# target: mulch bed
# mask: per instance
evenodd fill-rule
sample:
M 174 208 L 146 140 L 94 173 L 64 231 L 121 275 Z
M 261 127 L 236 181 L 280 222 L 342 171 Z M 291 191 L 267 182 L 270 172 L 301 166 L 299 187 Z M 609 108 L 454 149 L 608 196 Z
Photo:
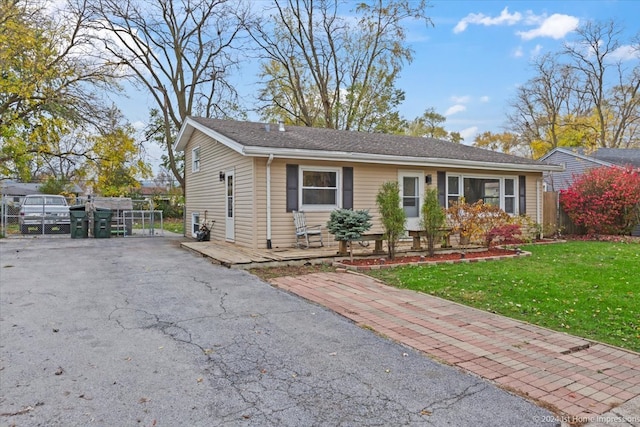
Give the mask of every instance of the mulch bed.
M 376 258 L 360 258 L 352 260 L 346 259 L 340 261 L 340 264 L 347 266 L 359 267 L 374 266 L 383 266 L 403 264 L 412 264 L 424 262 L 430 262 L 434 263 L 443 262 L 463 262 L 478 261 L 482 259 L 494 259 L 498 257 L 513 256 L 517 255 L 522 252 L 514 250 L 498 248 L 491 248 L 486 250 L 461 252 L 443 253 L 437 253 L 432 257 L 424 255 L 404 256 L 399 256 L 392 260 L 385 256 Z

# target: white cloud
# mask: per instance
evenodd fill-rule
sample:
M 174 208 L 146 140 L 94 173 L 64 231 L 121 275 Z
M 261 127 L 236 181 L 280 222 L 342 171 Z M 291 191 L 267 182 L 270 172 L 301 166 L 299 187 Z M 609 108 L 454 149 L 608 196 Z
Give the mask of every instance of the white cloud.
M 488 96 L 483 96 L 480 98 L 480 102 L 484 103 L 488 103 L 490 101 L 490 97 Z
M 502 11 L 498 17 L 492 17 L 479 13 L 471 13 L 458 22 L 452 31 L 457 34 L 466 30 L 469 24 L 474 24 L 487 26 L 502 25 L 514 25 L 522 19 L 522 15 L 518 12 L 510 14 L 506 6 Z
M 549 37 L 555 39 L 560 39 L 566 36 L 570 32 L 574 31 L 579 26 L 579 19 L 573 16 L 561 14 L 554 14 L 543 20 L 539 27 L 528 31 L 520 31 L 515 34 L 519 35 L 523 40 L 530 40 L 539 37 Z
M 462 112 L 466 110 L 466 106 L 460 104 L 456 104 L 448 108 L 446 112 L 445 111 L 445 116 L 449 116 L 457 113 Z
M 628 60 L 640 59 L 640 50 L 636 47 L 629 45 L 624 45 L 619 47 L 611 53 L 610 57 L 615 60 L 625 61 Z
M 541 52 L 543 48 L 542 45 L 538 44 L 531 50 L 530 55 L 532 57 L 538 57 Z
M 521 46 L 518 46 L 515 50 L 513 54 L 514 57 L 518 58 L 523 56 L 523 50 Z
M 478 127 L 476 126 L 471 126 L 473 127 L 466 128 L 462 130 L 459 132 L 462 137 L 464 140 L 465 144 L 470 145 L 473 141 L 475 137 L 478 133 Z
M 456 103 L 457 104 L 465 104 L 470 102 L 471 98 L 470 96 L 466 95 L 464 96 L 452 96 L 451 98 L 452 102 Z

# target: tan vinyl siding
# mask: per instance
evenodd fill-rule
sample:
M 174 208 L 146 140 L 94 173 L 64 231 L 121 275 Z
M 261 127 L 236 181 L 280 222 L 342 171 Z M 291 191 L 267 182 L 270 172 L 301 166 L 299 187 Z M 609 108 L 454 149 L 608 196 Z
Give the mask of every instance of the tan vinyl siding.
M 295 231 L 291 212 L 286 212 L 286 165 L 333 167 L 337 168 L 348 167 L 354 167 L 354 209 L 368 209 L 373 218 L 373 226 L 370 232 L 382 232 L 375 201 L 377 193 L 381 185 L 387 181 L 397 181 L 399 170 L 405 170 L 393 165 L 363 164 L 359 163 L 342 163 L 315 161 L 305 161 L 281 159 L 275 158 L 271 164 L 272 228 L 272 244 L 274 248 L 292 247 L 295 243 Z M 323 238 L 325 245 L 338 246 L 325 227 L 331 212 L 315 212 L 307 210 L 304 214 L 309 225 L 319 224 L 323 226 L 324 233 Z M 266 196 L 263 203 L 258 203 L 257 220 L 260 238 L 258 242 L 258 247 L 266 247 Z M 257 166 L 256 192 L 258 199 L 266 194 L 266 159 L 257 159 L 255 163 L 263 166 Z M 412 168 L 410 170 L 423 170 L 425 174 L 435 175 L 435 170 Z M 264 230 L 261 224 L 265 224 Z
M 219 180 L 219 173 L 233 169 L 235 178 L 235 243 L 242 246 L 259 249 L 267 248 L 267 157 L 252 158 L 244 156 L 195 130 L 185 148 L 187 236 L 190 236 L 192 212 L 199 212 L 202 222 L 207 211 L 207 220 L 216 219 L 211 236 L 212 240 L 225 240 L 225 182 Z M 431 188 L 437 188 L 437 175 L 438 169 L 343 162 L 313 161 L 274 158 L 271 164 L 271 241 L 273 248 L 288 248 L 295 244 L 294 226 L 291 212 L 286 212 L 286 165 L 330 167 L 335 168 L 352 167 L 354 182 L 354 209 L 368 209 L 373 218 L 372 233 L 382 231 L 375 201 L 378 190 L 385 181 L 397 181 L 399 172 L 407 170 L 421 172 L 425 175 L 431 175 Z M 537 206 L 536 181 L 542 177 L 542 173 L 527 173 L 527 215 L 536 220 Z M 323 226 L 325 246 L 338 246 L 325 227 L 331 212 L 325 211 L 315 212 L 307 209 L 306 216 L 309 225 L 319 224 Z M 515 178 L 523 174 L 502 172 L 480 171 L 465 169 L 454 169 L 446 172 L 477 176 L 511 176 Z M 192 150 L 200 146 L 200 171 L 192 172 Z
M 211 235 L 212 239 L 225 240 L 225 203 L 226 191 L 225 182 L 219 180 L 219 173 L 234 169 L 235 179 L 235 242 L 244 246 L 253 247 L 255 233 L 253 227 L 254 222 L 253 187 L 253 163 L 251 159 L 242 156 L 234 151 L 196 131 L 187 145 L 185 152 L 186 178 L 186 202 L 187 234 L 190 236 L 192 212 L 199 212 L 201 221 L 205 220 L 205 210 L 207 221 L 215 220 Z M 192 148 L 200 146 L 200 170 L 192 173 Z

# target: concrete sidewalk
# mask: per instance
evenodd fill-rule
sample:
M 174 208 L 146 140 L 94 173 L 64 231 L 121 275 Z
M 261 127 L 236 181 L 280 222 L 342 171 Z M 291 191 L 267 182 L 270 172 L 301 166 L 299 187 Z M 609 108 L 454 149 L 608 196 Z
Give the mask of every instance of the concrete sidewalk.
M 445 363 L 459 367 L 499 384 L 504 388 L 530 398 L 542 405 L 554 409 L 564 423 L 591 423 L 595 426 L 640 426 L 640 354 L 550 330 L 413 291 L 387 286 L 367 276 L 350 273 L 318 273 L 297 277 L 282 277 L 271 280 L 272 284 L 329 308 L 361 325 L 425 353 Z

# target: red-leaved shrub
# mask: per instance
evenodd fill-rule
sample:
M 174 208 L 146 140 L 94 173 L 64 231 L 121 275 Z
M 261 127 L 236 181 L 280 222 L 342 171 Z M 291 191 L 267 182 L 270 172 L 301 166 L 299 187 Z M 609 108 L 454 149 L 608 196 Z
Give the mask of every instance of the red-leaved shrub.
M 560 191 L 560 203 L 570 218 L 576 225 L 584 227 L 589 234 L 628 234 L 634 226 L 640 219 L 640 171 L 629 168 L 601 167 L 589 170 L 580 176 L 574 177 L 574 181 L 570 188 Z

